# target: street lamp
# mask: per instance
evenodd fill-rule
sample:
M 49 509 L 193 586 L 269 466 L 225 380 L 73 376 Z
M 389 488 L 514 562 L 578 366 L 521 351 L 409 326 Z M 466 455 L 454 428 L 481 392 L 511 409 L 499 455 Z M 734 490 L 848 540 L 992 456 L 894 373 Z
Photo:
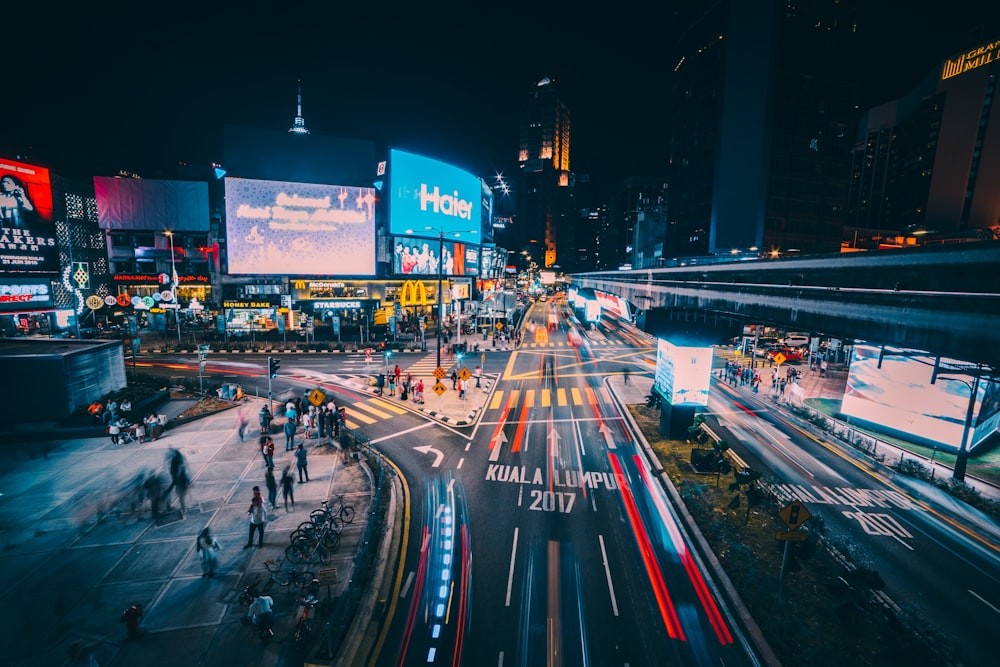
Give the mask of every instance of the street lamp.
M 982 367 L 978 365 L 975 370 L 969 369 L 969 373 L 974 377 L 971 382 L 965 379 L 938 374 L 937 363 L 930 384 L 934 384 L 937 379 L 942 379 L 960 382 L 970 389 L 970 397 L 964 421 L 962 436 L 955 462 L 952 479 L 963 483 L 966 475 L 968 459 L 968 443 L 974 412 L 979 390 L 979 382 L 982 375 Z
M 178 343 L 181 344 L 181 326 L 179 318 L 179 300 L 177 292 L 178 286 L 178 280 L 175 259 L 173 237 L 173 232 L 169 230 L 164 232 L 168 238 L 170 243 L 172 277 L 172 291 L 174 296 L 175 314 L 175 320 L 177 331 Z

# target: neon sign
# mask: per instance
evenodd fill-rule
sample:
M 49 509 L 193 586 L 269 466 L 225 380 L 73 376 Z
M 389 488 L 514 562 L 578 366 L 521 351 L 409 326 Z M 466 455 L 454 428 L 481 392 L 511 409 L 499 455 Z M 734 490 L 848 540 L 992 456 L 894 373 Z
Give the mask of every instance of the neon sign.
M 1000 39 L 980 46 L 963 53 L 955 60 L 946 59 L 942 71 L 941 80 L 945 80 L 1000 60 Z

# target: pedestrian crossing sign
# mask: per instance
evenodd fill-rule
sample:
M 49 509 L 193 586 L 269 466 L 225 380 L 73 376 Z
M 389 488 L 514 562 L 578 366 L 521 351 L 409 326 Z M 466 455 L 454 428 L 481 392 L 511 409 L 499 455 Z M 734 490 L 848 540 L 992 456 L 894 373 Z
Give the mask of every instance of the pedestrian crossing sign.
M 326 399 L 326 395 L 318 388 L 312 391 L 308 396 L 308 400 L 310 404 L 317 407 L 321 406 Z
M 463 380 L 467 380 L 471 377 L 471 373 L 466 367 L 462 367 L 458 373 L 459 377 Z

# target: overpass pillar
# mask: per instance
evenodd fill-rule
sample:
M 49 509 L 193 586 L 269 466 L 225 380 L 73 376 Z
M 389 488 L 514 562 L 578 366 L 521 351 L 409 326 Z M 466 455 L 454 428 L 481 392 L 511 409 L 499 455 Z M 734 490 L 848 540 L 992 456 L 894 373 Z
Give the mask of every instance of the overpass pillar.
M 697 407 L 692 405 L 673 406 L 664 399 L 661 403 L 659 429 L 661 433 L 671 439 L 683 440 L 688 437 L 688 428 L 693 425 Z

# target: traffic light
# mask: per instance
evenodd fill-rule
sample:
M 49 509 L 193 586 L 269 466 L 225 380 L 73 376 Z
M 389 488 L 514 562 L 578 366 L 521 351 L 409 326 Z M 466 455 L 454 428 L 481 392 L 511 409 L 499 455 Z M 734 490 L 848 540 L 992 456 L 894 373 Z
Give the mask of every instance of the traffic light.
M 281 362 L 277 359 L 272 357 L 268 357 L 269 376 L 272 378 L 276 377 L 278 374 L 278 370 Z

